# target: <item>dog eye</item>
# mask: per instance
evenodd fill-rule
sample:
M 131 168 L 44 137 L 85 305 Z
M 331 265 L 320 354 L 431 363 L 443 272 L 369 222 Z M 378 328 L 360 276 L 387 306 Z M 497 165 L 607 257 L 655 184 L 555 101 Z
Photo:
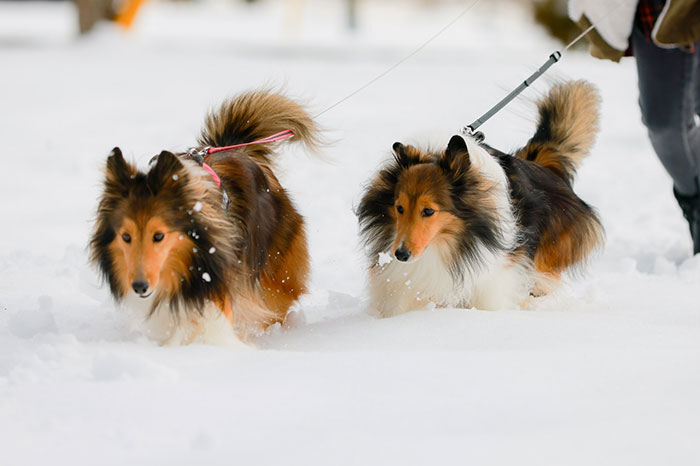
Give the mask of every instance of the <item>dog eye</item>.
M 434 209 L 430 208 L 424 208 L 422 212 L 422 216 L 427 217 L 431 216 L 435 213 Z
M 155 233 L 153 237 L 153 241 L 155 242 L 159 242 L 163 240 L 164 238 L 164 234 L 162 233 Z
M 129 243 L 131 242 L 131 236 L 128 234 L 122 234 L 122 238 L 124 242 Z
M 404 209 L 403 206 L 399 205 L 396 208 L 399 214 L 403 214 L 404 213 Z

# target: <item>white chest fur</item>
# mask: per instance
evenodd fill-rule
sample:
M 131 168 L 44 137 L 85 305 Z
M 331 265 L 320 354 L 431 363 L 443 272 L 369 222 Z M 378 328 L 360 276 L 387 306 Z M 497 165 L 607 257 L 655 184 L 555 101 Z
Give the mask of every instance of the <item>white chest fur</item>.
M 411 263 L 404 263 L 394 260 L 384 266 L 375 266 L 370 273 L 370 294 L 372 307 L 383 317 L 389 317 L 413 310 L 423 309 L 432 305 L 439 307 L 475 307 L 482 310 L 517 309 L 527 298 L 531 284 L 531 277 L 528 268 L 522 264 L 512 262 L 505 253 L 497 254 L 482 250 L 482 261 L 456 276 L 449 271 L 447 257 L 437 247 L 429 246 L 421 258 Z

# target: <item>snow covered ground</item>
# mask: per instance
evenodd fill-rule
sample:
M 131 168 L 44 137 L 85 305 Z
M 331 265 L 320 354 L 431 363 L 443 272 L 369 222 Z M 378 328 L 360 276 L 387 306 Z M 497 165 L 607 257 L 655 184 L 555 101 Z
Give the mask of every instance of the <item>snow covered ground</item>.
M 256 340 L 257 350 L 239 351 L 209 346 L 159 347 L 128 328 L 86 261 L 86 244 L 100 188 L 102 164 L 115 144 L 142 164 L 161 149 L 184 149 L 193 143 L 206 110 L 228 95 L 260 85 L 280 85 L 319 112 L 379 73 L 453 18 L 468 1 L 428 9 L 425 2 L 390 0 L 360 7 L 360 29 L 355 35 L 343 32 L 342 4 L 336 0 L 295 2 L 301 14 L 273 1 L 251 8 L 223 1 L 194 4 L 148 3 L 130 35 L 105 25 L 85 38 L 75 38 L 76 20 L 71 3 L 0 3 L 0 136 L 4 166 L 0 173 L 0 462 L 7 465 L 240 464 L 328 465 L 455 464 L 506 465 L 697 465 L 700 458 L 700 257 L 691 257 L 687 227 L 673 199 L 670 182 L 652 152 L 639 118 L 634 62 L 602 63 L 580 53 L 569 54 L 547 79 L 586 78 L 598 85 L 603 97 L 603 128 L 596 148 L 580 173 L 577 192 L 601 211 L 608 237 L 607 248 L 593 260 L 587 274 L 527 311 L 440 310 L 417 312 L 384 321 L 371 316 L 365 307 L 364 278 L 353 205 L 394 141 L 441 145 L 537 67 L 558 46 L 528 20 L 526 13 L 504 2 L 483 2 L 437 41 L 378 83 L 322 116 L 330 165 L 291 151 L 281 160 L 282 177 L 307 219 L 313 260 L 313 286 L 287 329 L 277 328 Z M 490 144 L 508 150 L 525 141 L 534 128 L 531 100 L 548 86 L 544 81 L 484 127 Z

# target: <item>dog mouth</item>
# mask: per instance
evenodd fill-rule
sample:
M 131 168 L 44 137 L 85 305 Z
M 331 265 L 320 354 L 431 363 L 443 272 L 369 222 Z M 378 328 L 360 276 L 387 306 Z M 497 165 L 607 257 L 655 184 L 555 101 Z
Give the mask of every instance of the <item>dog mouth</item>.
M 142 299 L 146 299 L 150 297 L 153 293 L 153 291 L 150 292 L 146 294 L 139 294 L 138 296 Z

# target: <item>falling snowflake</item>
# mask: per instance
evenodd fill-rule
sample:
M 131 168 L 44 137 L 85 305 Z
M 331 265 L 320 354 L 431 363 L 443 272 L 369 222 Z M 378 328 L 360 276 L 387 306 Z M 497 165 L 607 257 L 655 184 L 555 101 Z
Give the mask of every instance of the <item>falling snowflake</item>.
M 379 266 L 383 266 L 392 262 L 392 258 L 391 255 L 385 252 L 381 252 L 380 254 L 379 252 L 378 263 Z

